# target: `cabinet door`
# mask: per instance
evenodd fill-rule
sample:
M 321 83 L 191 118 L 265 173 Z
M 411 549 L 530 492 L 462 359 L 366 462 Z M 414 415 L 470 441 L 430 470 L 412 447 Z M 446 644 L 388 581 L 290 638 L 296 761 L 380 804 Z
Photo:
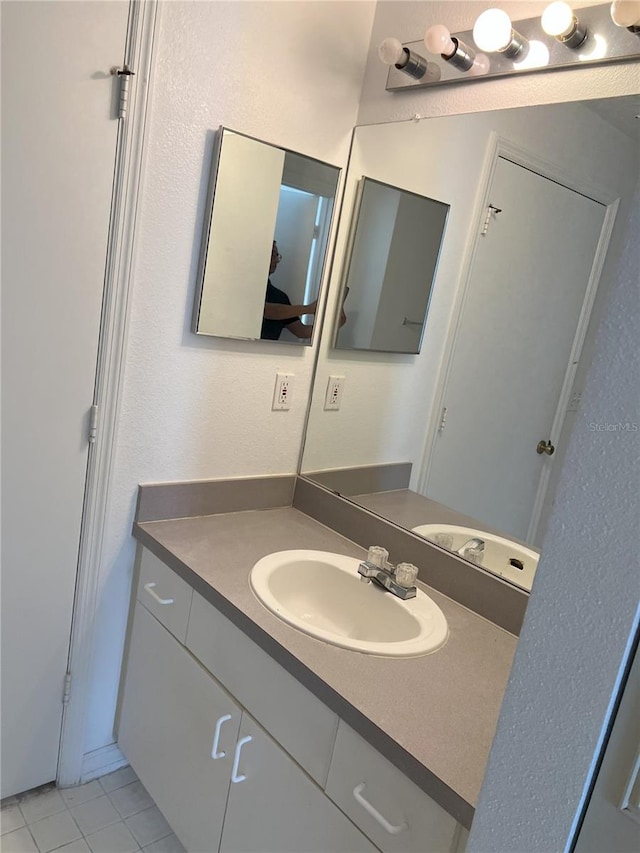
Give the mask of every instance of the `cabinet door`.
M 232 781 L 220 849 L 220 853 L 340 853 L 366 853 L 377 850 L 305 773 L 266 733 L 247 713 L 243 714 L 232 774 Z
M 119 731 L 119 745 L 183 845 L 192 853 L 211 853 L 218 850 L 229 787 L 231 766 L 241 718 L 240 709 L 210 675 L 168 632 L 144 607 L 136 603 Z M 219 758 L 212 759 L 214 745 Z M 219 735 L 215 744 L 216 728 Z
M 449 853 L 453 850 L 465 849 L 458 846 L 459 833 L 455 819 L 343 721 L 339 727 L 326 789 L 327 794 L 377 846 L 384 853 Z

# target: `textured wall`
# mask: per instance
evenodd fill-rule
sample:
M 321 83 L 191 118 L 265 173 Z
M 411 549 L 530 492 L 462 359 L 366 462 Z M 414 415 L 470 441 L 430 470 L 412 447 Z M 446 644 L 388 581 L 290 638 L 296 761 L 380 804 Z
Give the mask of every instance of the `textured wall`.
M 214 130 L 221 125 L 344 167 L 355 120 L 373 14 L 373 3 L 311 2 L 169 2 L 161 9 L 142 200 L 116 461 L 112 479 L 110 515 L 101 570 L 93 665 L 94 678 L 85 750 L 89 751 L 110 743 L 133 558 L 133 542 L 130 536 L 137 483 L 296 472 L 314 353 L 308 348 L 272 343 L 248 343 L 197 337 L 189 331 Z M 270 412 L 276 371 L 295 373 L 293 408 L 288 412 Z

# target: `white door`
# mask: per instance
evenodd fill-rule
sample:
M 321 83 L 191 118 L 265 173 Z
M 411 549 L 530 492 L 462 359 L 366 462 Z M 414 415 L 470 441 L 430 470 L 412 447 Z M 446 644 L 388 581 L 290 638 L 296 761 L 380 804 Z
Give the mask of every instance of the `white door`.
M 3 285 L 2 466 L 2 797 L 54 780 L 56 774 L 62 710 L 63 684 L 67 661 L 87 458 L 87 417 L 93 395 L 118 123 L 112 116 L 113 82 L 109 69 L 123 63 L 129 8 L 127 2 L 2 2 L 2 281 Z
M 559 427 L 556 414 L 568 370 L 606 212 L 605 206 L 508 160 L 499 157 L 488 201 L 501 211 L 491 216 L 486 234 L 479 239 L 443 402 L 447 410 L 445 426 L 435 439 L 424 494 L 514 537 L 526 540 L 542 476 L 553 463 L 553 457 L 535 452 L 539 441 L 557 442 Z

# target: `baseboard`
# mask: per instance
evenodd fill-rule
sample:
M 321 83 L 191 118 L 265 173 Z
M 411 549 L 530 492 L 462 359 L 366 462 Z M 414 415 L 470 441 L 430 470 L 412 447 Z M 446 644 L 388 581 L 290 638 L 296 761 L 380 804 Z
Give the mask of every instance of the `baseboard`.
M 85 783 L 128 765 L 128 761 L 115 743 L 114 743 L 84 754 L 82 764 L 81 783 Z

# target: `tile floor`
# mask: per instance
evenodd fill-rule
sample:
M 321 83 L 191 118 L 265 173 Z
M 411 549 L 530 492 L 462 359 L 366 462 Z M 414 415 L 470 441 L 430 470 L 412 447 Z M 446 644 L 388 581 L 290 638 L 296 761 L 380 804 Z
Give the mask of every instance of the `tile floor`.
M 2 835 L 0 845 L 1 853 L 95 853 L 134 853 L 141 850 L 145 853 L 184 853 L 184 849 L 147 792 L 129 766 L 81 786 L 67 789 L 58 789 L 52 784 L 2 801 L 0 821 Z

